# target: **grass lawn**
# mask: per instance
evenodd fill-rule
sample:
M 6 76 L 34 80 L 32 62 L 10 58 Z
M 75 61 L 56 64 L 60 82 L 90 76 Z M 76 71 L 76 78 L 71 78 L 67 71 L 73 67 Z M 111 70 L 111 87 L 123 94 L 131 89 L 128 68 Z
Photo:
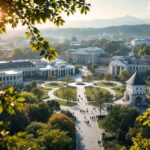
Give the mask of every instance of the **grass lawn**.
M 113 87 L 117 86 L 117 84 L 112 82 L 99 82 L 94 85 L 98 86 L 109 87 Z
M 102 92 L 107 93 L 108 93 L 108 91 L 104 89 L 94 87 L 90 86 L 86 87 L 85 86 L 85 90 L 88 102 L 89 101 L 93 101 L 98 93 Z
M 74 106 L 78 104 L 75 102 L 68 102 L 56 99 L 53 100 L 57 102 L 62 106 Z
M 65 83 L 63 82 L 53 82 L 49 83 L 46 83 L 45 86 L 54 88 L 61 87 L 65 86 Z
M 71 87 L 67 86 L 69 87 L 63 87 L 55 91 L 54 94 L 58 97 L 62 99 L 74 101 L 76 101 L 77 97 L 77 94 L 76 87 Z
M 41 98 L 41 99 L 45 99 L 49 97 L 48 94 L 48 90 L 43 90 L 42 88 L 43 94 Z
M 40 87 L 44 90 L 48 90 L 46 91 L 52 90 L 52 88 L 48 87 Z
M 125 86 L 119 86 L 121 87 L 116 87 L 112 89 L 116 92 L 116 97 L 120 97 L 124 95 L 124 90 L 125 92 L 126 88 Z

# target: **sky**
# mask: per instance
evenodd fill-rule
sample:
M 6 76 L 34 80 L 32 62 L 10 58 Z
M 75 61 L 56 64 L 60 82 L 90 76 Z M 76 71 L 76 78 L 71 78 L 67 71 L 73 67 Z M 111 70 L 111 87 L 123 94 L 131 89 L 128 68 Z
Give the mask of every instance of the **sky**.
M 150 0 L 85 0 L 90 3 L 91 3 L 91 8 L 90 12 L 86 15 L 80 15 L 80 13 L 77 13 L 76 15 L 70 16 L 68 19 L 66 16 L 66 19 L 73 20 L 83 20 L 100 19 L 108 19 L 125 16 L 128 15 L 134 16 L 140 18 L 150 18 Z
M 128 15 L 144 19 L 150 19 L 150 0 L 85 0 L 88 1 L 86 2 L 91 4 L 90 10 L 87 15 L 82 15 L 78 12 L 75 14 L 69 17 L 64 14 L 62 14 L 62 16 L 65 20 L 67 23 L 67 20 L 86 20 L 103 19 L 110 19 L 114 18 L 121 17 Z M 46 24 L 42 25 L 37 25 L 37 27 L 46 27 L 48 26 L 55 27 L 53 24 L 48 21 Z M 22 28 L 21 24 L 20 26 L 19 24 L 18 28 Z M 9 25 L 8 28 L 10 28 Z

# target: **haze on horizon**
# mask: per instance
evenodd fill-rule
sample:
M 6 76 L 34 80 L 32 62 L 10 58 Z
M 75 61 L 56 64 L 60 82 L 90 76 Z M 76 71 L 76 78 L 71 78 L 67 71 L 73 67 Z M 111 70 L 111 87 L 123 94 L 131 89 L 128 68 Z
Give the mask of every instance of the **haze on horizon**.
M 64 25 L 65 28 L 67 24 L 67 27 L 70 26 L 70 22 L 68 21 L 80 21 L 104 19 L 111 19 L 119 17 L 122 17 L 127 15 L 132 16 L 143 19 L 150 19 L 150 0 L 87 0 L 85 1 L 91 4 L 90 10 L 87 15 L 81 14 L 78 11 L 76 14 L 69 16 L 69 17 L 64 14 L 62 14 L 62 16 L 65 20 L 66 22 Z M 46 27 L 56 27 L 51 23 L 47 22 L 46 24 L 38 25 L 36 26 L 41 28 Z M 22 30 L 22 26 L 20 24 L 18 27 L 19 30 L 21 28 Z M 9 25 L 7 29 L 11 29 Z
M 78 11 L 77 14 L 73 15 L 69 17 L 64 17 L 68 20 L 85 20 L 102 19 L 110 19 L 118 17 L 120 17 L 128 15 L 136 17 L 145 19 L 146 18 L 150 18 L 150 0 L 85 0 L 91 4 L 91 8 L 89 13 L 86 15 L 81 15 Z

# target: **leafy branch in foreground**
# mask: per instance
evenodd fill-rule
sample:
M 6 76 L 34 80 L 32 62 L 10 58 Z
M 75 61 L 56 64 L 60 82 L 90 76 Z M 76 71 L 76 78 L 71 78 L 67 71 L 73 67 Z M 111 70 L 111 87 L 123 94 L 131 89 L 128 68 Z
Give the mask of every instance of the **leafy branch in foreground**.
M 19 111 L 22 107 L 22 102 L 24 102 L 24 98 L 23 98 L 15 92 L 15 91 L 13 87 L 8 88 L 7 90 L 3 91 L 0 92 L 0 115 L 3 112 L 7 112 L 12 115 L 13 114 L 15 114 L 15 110 L 18 109 Z M 8 148 L 12 143 L 8 141 L 8 137 L 9 131 L 7 131 L 8 126 L 9 122 L 5 122 L 0 120 L 0 149 L 8 149 Z
M 16 28 L 19 23 L 27 28 L 26 37 L 30 39 L 30 45 L 33 51 L 35 52 L 39 52 L 40 55 L 50 60 L 53 60 L 57 55 L 57 53 L 55 49 L 51 47 L 50 43 L 40 35 L 40 31 L 34 26 L 37 24 L 41 24 L 47 22 L 45 21 L 49 21 L 57 26 L 63 25 L 65 22 L 61 15 L 63 14 L 67 14 L 68 15 L 76 13 L 77 10 L 79 10 L 81 14 L 86 14 L 88 13 L 90 4 L 88 4 L 83 0 L 1 0 L 0 3 L 0 33 L 2 33 L 6 32 L 6 25 L 11 24 L 12 28 Z

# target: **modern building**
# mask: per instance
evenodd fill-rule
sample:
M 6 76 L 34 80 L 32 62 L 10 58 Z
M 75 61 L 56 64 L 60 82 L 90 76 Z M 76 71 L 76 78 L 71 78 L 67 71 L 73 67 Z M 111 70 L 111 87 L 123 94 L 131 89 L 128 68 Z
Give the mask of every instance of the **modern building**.
M 149 45 L 150 45 L 150 38 L 137 38 L 131 41 L 131 46 L 135 46 L 133 47 L 144 44 Z
M 106 53 L 102 48 L 94 47 L 88 47 L 86 48 L 80 48 L 73 52 L 73 62 L 77 64 L 86 65 L 91 64 L 95 64 L 99 63 L 99 56 L 102 54 L 106 54 Z
M 141 73 L 146 72 L 150 70 L 150 59 L 138 59 L 134 57 L 127 57 L 123 56 L 119 57 L 119 56 L 114 59 L 114 57 L 111 62 L 109 64 L 109 73 L 113 75 L 119 75 L 122 71 L 126 71 L 130 74 L 134 74 L 132 73 L 137 72 Z
M 135 72 L 131 77 L 126 83 L 127 83 L 126 90 L 124 93 L 124 99 L 129 102 L 129 105 L 136 106 L 143 106 L 147 103 L 145 102 L 146 94 L 145 95 L 146 88 L 145 83 L 142 77 L 139 73 Z
M 46 59 L 43 59 L 34 61 L 25 60 L 21 60 L 5 61 L 1 61 L 0 64 L 0 83 L 6 85 L 18 85 L 23 84 L 23 81 L 27 79 L 33 79 L 37 78 L 46 79 L 52 76 L 58 77 L 62 77 L 68 75 L 68 74 L 71 75 L 75 74 L 75 66 L 71 65 L 64 61 L 57 59 L 54 61 L 50 63 L 51 62 L 44 60 Z

